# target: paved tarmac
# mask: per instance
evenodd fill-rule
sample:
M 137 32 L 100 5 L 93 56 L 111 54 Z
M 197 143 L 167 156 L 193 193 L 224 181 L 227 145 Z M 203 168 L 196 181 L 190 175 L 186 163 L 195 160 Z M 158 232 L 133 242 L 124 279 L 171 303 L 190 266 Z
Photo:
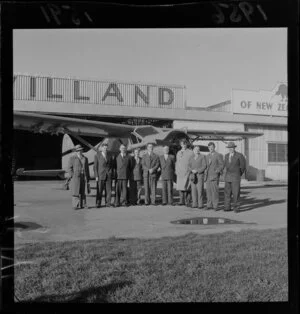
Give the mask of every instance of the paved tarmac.
M 62 181 L 15 181 L 14 187 L 15 245 L 31 242 L 58 241 L 65 241 L 95 239 L 103 239 L 112 237 L 123 238 L 137 237 L 142 238 L 156 238 L 168 236 L 178 236 L 193 232 L 201 234 L 208 234 L 227 231 L 238 231 L 246 229 L 264 229 L 287 228 L 287 185 L 282 183 L 250 183 L 244 183 L 241 192 L 241 213 L 196 209 L 183 206 L 136 206 L 112 208 L 95 208 L 95 189 L 88 198 L 89 209 L 75 210 L 71 209 L 71 196 L 70 191 L 62 190 Z M 201 224 L 175 224 L 170 222 L 182 219 L 192 220 L 197 217 Z M 221 183 L 220 196 L 220 204 L 222 209 L 223 201 L 223 189 L 224 183 Z M 237 221 L 226 225 L 226 219 Z M 158 202 L 160 202 L 160 189 L 158 189 Z M 212 221 L 220 223 L 208 224 Z

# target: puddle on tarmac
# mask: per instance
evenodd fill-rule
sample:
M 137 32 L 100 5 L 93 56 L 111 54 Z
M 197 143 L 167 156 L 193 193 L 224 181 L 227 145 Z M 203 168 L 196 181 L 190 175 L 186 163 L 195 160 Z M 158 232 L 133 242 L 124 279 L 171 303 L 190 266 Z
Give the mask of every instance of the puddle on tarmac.
M 230 219 L 221 217 L 197 217 L 193 218 L 189 218 L 181 219 L 175 221 L 171 221 L 172 224 L 176 224 L 201 225 L 215 225 L 234 224 L 255 224 L 257 223 L 246 222 L 235 220 Z

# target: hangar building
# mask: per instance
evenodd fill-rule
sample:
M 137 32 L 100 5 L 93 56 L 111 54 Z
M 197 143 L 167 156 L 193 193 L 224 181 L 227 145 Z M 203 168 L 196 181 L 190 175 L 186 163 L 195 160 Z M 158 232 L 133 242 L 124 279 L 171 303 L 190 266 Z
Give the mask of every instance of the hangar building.
M 267 180 L 287 180 L 287 83 L 278 83 L 271 91 L 264 91 L 232 90 L 231 100 L 206 107 L 196 107 L 197 104 L 187 104 L 186 99 L 187 90 L 185 86 L 121 82 L 117 81 L 106 81 L 84 80 L 76 78 L 60 78 L 48 76 L 15 74 L 14 79 L 14 110 L 30 112 L 44 113 L 134 125 L 151 124 L 160 127 L 167 127 L 205 130 L 240 131 L 251 131 L 264 133 L 261 137 L 236 142 L 238 150 L 245 155 L 247 162 L 246 180 L 256 180 L 258 176 L 262 176 Z M 62 137 L 40 134 L 35 134 L 24 131 L 14 131 L 14 149 L 17 156 L 16 163 L 16 168 L 44 169 L 59 168 Z M 225 143 L 218 141 L 216 146 L 219 152 L 226 153 Z

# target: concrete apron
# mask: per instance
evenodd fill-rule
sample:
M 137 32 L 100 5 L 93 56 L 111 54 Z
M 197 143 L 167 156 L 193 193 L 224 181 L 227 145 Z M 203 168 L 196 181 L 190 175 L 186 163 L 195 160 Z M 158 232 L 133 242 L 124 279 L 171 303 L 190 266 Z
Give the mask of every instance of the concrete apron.
M 71 196 L 69 191 L 60 190 L 61 182 L 50 181 L 34 182 L 15 182 L 14 201 L 15 205 L 14 209 L 15 221 L 15 244 L 31 242 L 85 240 L 92 239 L 105 239 L 110 237 L 125 238 L 156 238 L 168 236 L 179 236 L 192 232 L 202 234 L 209 234 L 230 231 L 239 231 L 247 229 L 264 229 L 287 228 L 287 186 L 261 187 L 253 188 L 249 187 L 240 193 L 246 203 L 241 205 L 241 213 L 197 209 L 183 206 L 136 206 L 112 208 L 95 208 L 95 195 L 88 196 L 89 209 L 75 210 L 71 209 Z M 198 225 L 190 224 L 174 224 L 170 222 L 182 219 L 196 218 L 207 218 L 211 217 L 226 218 L 243 222 L 243 224 L 228 224 L 220 223 L 213 225 L 202 224 Z M 221 205 L 223 191 L 221 188 Z

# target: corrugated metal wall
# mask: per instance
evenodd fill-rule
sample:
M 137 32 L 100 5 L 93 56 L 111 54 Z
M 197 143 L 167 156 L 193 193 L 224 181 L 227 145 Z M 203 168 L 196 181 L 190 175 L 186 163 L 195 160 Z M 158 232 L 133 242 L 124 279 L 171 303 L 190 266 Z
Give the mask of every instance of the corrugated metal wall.
M 266 179 L 277 180 L 287 180 L 288 168 L 288 162 L 268 163 L 268 142 L 284 143 L 287 144 L 288 140 L 288 136 L 287 127 L 281 126 L 268 126 L 246 125 L 245 128 L 247 131 L 260 132 L 264 133 L 262 136 L 252 139 L 246 141 L 245 153 L 248 160 L 248 175 L 250 180 L 255 179 L 256 171 L 261 169 L 265 170 L 265 175 Z

